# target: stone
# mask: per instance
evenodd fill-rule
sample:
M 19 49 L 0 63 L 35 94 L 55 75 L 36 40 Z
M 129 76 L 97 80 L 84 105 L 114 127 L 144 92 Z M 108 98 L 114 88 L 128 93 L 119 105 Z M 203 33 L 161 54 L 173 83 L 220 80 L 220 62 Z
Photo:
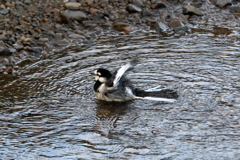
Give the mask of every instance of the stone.
M 167 7 L 165 3 L 161 2 L 158 2 L 155 7 L 155 9 L 164 8 L 166 8 Z
M 69 38 L 78 39 L 85 39 L 85 37 L 81 35 L 73 33 L 68 36 Z
M 46 42 L 50 39 L 42 37 L 38 39 L 40 40 L 38 41 L 42 42 Z
M 176 19 L 172 19 L 168 24 L 168 26 L 174 28 L 174 27 L 178 27 L 183 26 L 182 22 L 180 20 Z
M 24 46 L 20 43 L 14 43 L 13 46 L 16 50 L 20 50 L 23 49 Z
M 10 50 L 6 47 L 4 46 L 0 46 L 0 56 L 10 56 L 12 54 Z
M 31 0 L 24 0 L 25 5 L 26 4 L 28 4 L 32 3 Z
M 82 25 L 87 28 L 95 28 L 97 25 L 92 21 L 82 21 Z
M 190 30 L 188 26 L 179 26 L 181 27 L 177 27 L 173 28 L 174 32 L 176 32 L 176 33 L 180 31 L 182 31 L 186 32 L 190 31 Z
M 153 26 L 157 33 L 164 32 L 168 30 L 166 29 L 170 28 L 165 24 L 161 22 L 157 22 L 153 25 L 155 26 Z
M 0 14 L 5 15 L 9 13 L 8 9 L 5 8 L 0 10 Z
M 109 4 L 109 0 L 102 0 L 102 2 L 101 3 L 105 5 L 108 5 Z
M 37 53 L 41 53 L 43 51 L 42 47 L 30 47 L 29 50 L 34 52 Z
M 80 11 L 73 11 L 65 12 L 67 11 L 64 11 L 60 12 L 60 17 L 62 22 L 65 23 L 70 23 L 72 21 L 77 20 L 75 21 L 80 21 L 80 22 L 86 19 L 87 18 L 85 14 L 86 13 L 84 13 Z
M 149 10 L 148 8 L 144 8 L 142 11 L 142 16 L 144 17 L 153 15 L 152 14 Z
M 81 5 L 81 3 L 71 2 L 67 3 L 65 3 L 65 7 L 68 9 L 72 10 L 76 10 L 80 9 Z
M 129 13 L 135 13 L 140 12 L 143 10 L 141 8 L 132 4 L 129 4 L 126 9 Z
M 191 5 L 187 5 L 183 7 L 183 14 L 193 15 L 194 14 L 199 16 L 203 16 L 203 14 L 201 10 Z
M 133 0 L 133 5 L 140 7 L 143 7 L 144 5 L 142 1 L 143 0 Z
M 221 8 L 226 7 L 224 6 L 231 5 L 232 4 L 232 0 L 217 0 L 216 5 L 217 6 Z

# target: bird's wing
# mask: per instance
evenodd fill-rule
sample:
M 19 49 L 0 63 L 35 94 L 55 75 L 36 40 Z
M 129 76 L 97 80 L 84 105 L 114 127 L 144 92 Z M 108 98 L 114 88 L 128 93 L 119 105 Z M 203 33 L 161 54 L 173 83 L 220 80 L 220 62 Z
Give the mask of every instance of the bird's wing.
M 119 83 L 120 80 L 124 74 L 135 66 L 138 62 L 138 60 L 134 60 L 136 59 L 133 60 L 120 68 L 116 73 L 113 81 L 113 87 L 116 87 Z

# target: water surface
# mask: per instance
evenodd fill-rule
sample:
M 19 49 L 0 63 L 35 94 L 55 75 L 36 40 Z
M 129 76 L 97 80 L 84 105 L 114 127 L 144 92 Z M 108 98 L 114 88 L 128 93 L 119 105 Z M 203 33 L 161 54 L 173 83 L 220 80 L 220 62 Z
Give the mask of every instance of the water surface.
M 137 31 L 128 35 L 116 35 L 109 33 L 100 36 L 94 45 L 71 45 L 65 49 L 56 50 L 45 58 L 19 63 L 19 70 L 12 75 L 1 75 L 0 98 L 0 155 L 1 159 L 102 159 L 173 159 L 180 160 L 189 158 L 200 159 L 240 159 L 240 97 L 240 84 L 239 80 L 240 60 L 240 47 L 239 37 L 206 33 L 193 34 L 181 37 L 176 36 L 166 37 L 147 31 Z M 176 103 L 170 104 L 144 100 L 138 100 L 125 103 L 101 103 L 95 100 L 92 89 L 95 80 L 90 74 L 99 67 L 103 67 L 113 71 L 129 61 L 133 57 L 137 57 L 142 61 L 129 76 L 136 87 L 148 89 L 157 86 L 178 90 L 180 97 Z

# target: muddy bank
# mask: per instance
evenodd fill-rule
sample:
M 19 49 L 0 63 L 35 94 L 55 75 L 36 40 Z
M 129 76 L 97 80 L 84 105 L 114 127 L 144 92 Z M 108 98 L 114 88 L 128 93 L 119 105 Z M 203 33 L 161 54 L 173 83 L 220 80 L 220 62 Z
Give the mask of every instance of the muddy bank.
M 192 1 L 184 0 L 159 1 L 155 0 L 87 0 L 75 0 L 71 1 L 67 0 L 58 0 L 54 1 L 44 0 L 34 0 L 36 1 L 22 0 L 15 1 L 9 0 L 1 0 L 0 13 L 0 68 L 2 73 L 11 73 L 16 63 L 23 60 L 34 59 L 38 58 L 42 56 L 46 56 L 54 49 L 72 44 L 80 44 L 93 45 L 100 35 L 106 31 L 110 32 L 127 34 L 139 29 L 154 30 L 159 34 L 170 35 L 185 35 L 193 32 L 206 31 L 216 35 L 220 34 L 229 35 L 239 39 L 240 35 L 233 31 L 239 31 L 240 7 L 239 1 L 235 0 L 214 0 L 208 1 L 196 0 Z

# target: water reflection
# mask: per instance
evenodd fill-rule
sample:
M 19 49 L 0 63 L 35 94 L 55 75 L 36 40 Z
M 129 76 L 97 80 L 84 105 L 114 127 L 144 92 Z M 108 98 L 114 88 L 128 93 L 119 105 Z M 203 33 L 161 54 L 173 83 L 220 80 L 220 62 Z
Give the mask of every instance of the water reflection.
M 239 39 L 226 36 L 214 36 L 207 34 L 194 34 L 183 37 L 163 37 L 151 32 L 136 32 L 129 35 L 123 35 L 119 36 L 106 34 L 97 41 L 95 45 L 89 46 L 71 46 L 60 51 L 55 52 L 47 58 L 19 64 L 19 70 L 12 75 L 1 75 L 0 116 L 0 149 L 1 159 L 116 159 L 185 159 L 189 158 L 204 159 L 227 158 L 231 159 L 239 157 L 240 126 L 239 119 L 240 90 L 239 73 L 240 64 L 239 57 Z M 95 100 L 92 89 L 95 79 L 90 75 L 96 68 L 105 67 L 112 71 L 127 63 L 131 57 L 138 56 L 143 63 L 139 65 L 129 75 L 136 87 L 144 89 L 152 88 L 159 85 L 179 91 L 180 97 L 176 103 L 170 104 L 142 100 L 132 101 L 125 103 L 103 103 Z

